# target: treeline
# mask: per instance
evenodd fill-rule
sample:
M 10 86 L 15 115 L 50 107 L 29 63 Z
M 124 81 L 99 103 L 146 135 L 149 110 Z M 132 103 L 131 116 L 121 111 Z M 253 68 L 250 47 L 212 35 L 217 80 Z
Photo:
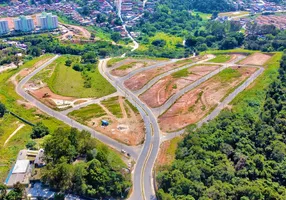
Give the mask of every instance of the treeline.
M 249 23 L 248 25 L 247 23 L 247 31 L 248 33 L 246 38 L 245 39 L 245 46 L 247 49 L 256 50 L 260 50 L 265 52 L 278 51 L 283 51 L 286 47 L 286 31 L 280 30 L 279 30 L 273 25 L 261 25 Z
M 231 21 L 221 23 L 217 21 L 208 21 L 205 25 L 205 27 L 197 30 L 192 34 L 187 35 L 186 40 L 186 47 L 190 49 L 192 51 L 196 51 L 201 52 L 206 50 L 210 48 L 213 49 L 219 49 L 223 50 L 227 49 L 231 49 L 239 47 L 244 43 L 244 34 L 240 32 L 241 26 L 239 22 Z
M 129 191 L 131 184 L 129 171 L 125 169 L 120 157 L 105 146 L 101 144 L 90 136 L 90 133 L 84 131 L 80 132 L 73 128 L 69 130 L 59 129 L 46 138 L 44 143 L 45 155 L 47 164 L 42 171 L 42 181 L 47 184 L 52 188 L 58 191 L 71 193 L 87 197 L 100 199 L 105 198 L 125 198 Z
M 234 11 L 235 9 L 234 3 L 233 0 L 219 0 L 221 1 L 213 0 L 166 0 L 160 0 L 160 3 L 165 4 L 167 4 L 170 8 L 178 10 L 188 10 L 186 11 L 192 10 L 196 10 L 202 12 L 208 13 L 212 13 L 216 11 L 221 12 Z
M 47 35 L 36 35 L 32 36 L 28 36 L 20 38 L 18 38 L 18 41 L 22 42 L 28 46 L 28 53 L 34 56 L 38 56 L 42 54 L 43 52 L 50 53 L 68 54 L 75 55 L 82 55 L 86 53 L 91 51 L 98 55 L 100 57 L 113 56 L 117 56 L 122 54 L 127 50 L 123 47 L 118 45 L 114 45 L 113 46 L 111 42 L 103 41 L 97 41 L 96 43 L 78 44 L 74 44 L 69 42 L 65 43 L 60 42 L 59 39 L 54 37 L 50 35 L 46 36 Z
M 286 52 L 281 62 L 281 66 L 279 72 L 279 78 L 272 83 L 268 90 L 264 105 L 262 108 L 254 103 L 249 102 L 248 106 L 253 107 L 260 108 L 260 114 L 255 113 L 250 109 L 243 113 L 228 111 L 223 111 L 217 119 L 197 130 L 189 133 L 179 145 L 176 154 L 176 159 L 171 166 L 158 174 L 157 179 L 159 186 L 158 195 L 159 199 L 202 199 L 285 199 L 286 193 L 286 134 Z

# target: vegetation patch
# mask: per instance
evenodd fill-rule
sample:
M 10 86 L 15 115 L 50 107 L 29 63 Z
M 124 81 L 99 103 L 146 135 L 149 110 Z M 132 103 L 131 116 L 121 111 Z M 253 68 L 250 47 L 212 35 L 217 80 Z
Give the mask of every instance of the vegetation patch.
M 124 65 L 123 65 L 116 69 L 119 70 L 124 70 L 132 68 L 134 65 L 139 64 L 138 62 L 131 62 L 131 63 Z M 147 63 L 144 63 L 144 67 L 146 64 Z
M 118 58 L 110 58 L 112 59 L 108 60 L 107 65 L 107 67 L 111 67 L 116 63 L 124 60 L 125 59 L 127 58 L 116 57 Z
M 238 78 L 242 75 L 241 74 L 239 71 L 232 68 L 229 68 L 225 69 L 215 76 L 214 78 L 219 79 L 222 83 L 226 83 L 232 79 L 237 78 Z
M 190 70 L 187 68 L 185 69 L 181 70 L 174 73 L 172 75 L 173 78 L 178 78 L 187 77 L 191 74 L 193 73 L 188 71 Z
M 56 65 L 54 72 L 52 76 L 48 82 L 48 85 L 53 92 L 60 95 L 65 96 L 85 98 L 86 97 L 96 97 L 96 98 L 108 95 L 116 91 L 114 87 L 105 79 L 101 75 L 98 70 L 96 64 L 92 64 L 92 67 L 89 72 L 88 70 L 81 72 L 75 70 L 71 67 L 66 66 L 66 62 L 69 58 L 69 56 L 62 56 L 50 65 Z
M 118 118 L 122 118 L 123 117 L 122 112 L 118 99 L 118 97 L 114 97 L 110 98 L 101 102 L 112 114 Z
M 231 59 L 231 55 L 223 54 L 219 55 L 218 55 L 213 59 L 208 62 L 223 63 L 224 63 L 230 60 Z
M 79 122 L 85 124 L 90 120 L 93 118 L 98 118 L 103 116 L 107 114 L 105 112 L 102 108 L 102 107 L 97 104 L 94 104 L 87 106 L 78 110 L 73 111 L 67 115 L 73 118 Z

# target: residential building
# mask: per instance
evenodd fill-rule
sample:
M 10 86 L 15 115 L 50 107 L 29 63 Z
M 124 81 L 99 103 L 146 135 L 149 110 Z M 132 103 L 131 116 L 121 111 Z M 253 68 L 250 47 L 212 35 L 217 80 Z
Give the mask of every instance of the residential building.
M 30 179 L 34 177 L 33 176 L 32 172 L 35 166 L 36 168 L 45 166 L 44 155 L 44 150 L 42 149 L 38 150 L 40 151 L 35 151 L 29 150 L 24 149 L 19 152 L 16 163 L 15 164 L 10 171 L 7 178 L 6 179 L 5 184 L 6 184 L 8 188 L 12 188 L 18 181 L 21 185 L 28 186 L 30 183 Z
M 37 23 L 39 27 L 43 30 L 49 30 L 58 28 L 58 18 L 57 16 L 52 14 L 53 13 L 44 13 L 46 12 L 42 13 L 41 15 L 37 15 Z
M 9 32 L 10 31 L 8 25 L 8 21 L 6 20 L 0 20 L 0 35 L 3 34 L 5 34 Z
M 19 31 L 28 32 L 35 30 L 33 29 L 35 28 L 33 19 L 31 17 L 21 16 L 18 18 L 14 19 L 14 27 L 15 31 Z

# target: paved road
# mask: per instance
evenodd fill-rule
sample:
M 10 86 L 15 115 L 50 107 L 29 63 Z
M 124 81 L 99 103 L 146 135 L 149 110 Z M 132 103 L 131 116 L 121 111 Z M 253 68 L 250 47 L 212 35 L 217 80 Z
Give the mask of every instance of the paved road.
M 125 94 L 125 98 L 129 100 L 133 105 L 137 107 L 144 121 L 146 129 L 146 136 L 144 145 L 142 150 L 137 161 L 133 174 L 133 192 L 129 199 L 133 200 L 148 199 L 156 199 L 155 195 L 152 176 L 153 167 L 159 150 L 160 138 L 160 132 L 156 117 L 154 116 L 152 112 L 145 104 L 141 102 L 137 96 L 125 88 L 122 82 L 118 81 L 112 76 L 108 73 L 107 66 L 107 60 L 101 60 L 99 66 L 99 70 L 102 75 L 120 92 Z
M 131 72 L 125 76 L 121 77 L 117 77 L 117 80 L 121 82 L 123 82 L 127 80 L 136 74 L 137 74 L 144 71 L 160 67 L 161 66 L 162 66 L 174 63 L 179 60 L 175 59 L 172 59 L 172 60 L 164 62 L 161 62 L 147 67 L 139 68 Z M 108 68 L 108 72 L 109 72 L 113 69 L 115 68 Z
M 73 107 L 63 111 L 60 112 L 65 115 L 66 115 L 71 112 L 82 108 L 92 104 L 96 104 L 101 102 L 102 101 L 106 100 L 110 98 L 119 96 L 120 94 L 119 92 L 115 92 L 115 93 L 102 97 L 97 99 L 89 100 L 87 102 L 81 103 Z
M 138 157 L 138 151 L 137 149 L 120 143 L 98 132 L 97 132 L 90 128 L 81 124 L 70 118 L 60 112 L 55 111 L 40 102 L 32 96 L 27 93 L 23 88 L 26 83 L 35 75 L 50 64 L 60 56 L 58 55 L 57 55 L 51 59 L 40 67 L 35 70 L 24 78 L 19 82 L 16 88 L 16 91 L 19 95 L 45 113 L 51 116 L 56 118 L 72 127 L 74 127 L 80 130 L 85 130 L 91 133 L 91 135 L 99 140 L 104 143 L 119 151 L 119 152 L 123 149 L 130 153 L 131 156 L 136 160 Z

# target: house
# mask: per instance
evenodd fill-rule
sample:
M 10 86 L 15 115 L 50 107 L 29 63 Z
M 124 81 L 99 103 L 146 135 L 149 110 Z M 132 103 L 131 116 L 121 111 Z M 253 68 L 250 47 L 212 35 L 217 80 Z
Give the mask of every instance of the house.
M 42 149 L 38 151 L 25 150 L 21 150 L 18 154 L 17 160 L 15 164 L 10 171 L 6 179 L 5 184 L 6 184 L 8 188 L 12 188 L 15 184 L 19 182 L 22 185 L 27 186 L 30 184 L 30 180 L 32 173 L 33 167 L 41 167 L 45 166 L 44 157 L 44 150 Z
M 21 150 L 18 155 L 17 161 L 10 171 L 7 178 L 6 179 L 5 183 L 9 189 L 10 188 L 11 188 L 18 182 L 23 185 L 28 186 L 30 182 L 29 177 L 30 179 L 32 169 L 31 167 L 30 160 L 27 159 L 27 150 Z

